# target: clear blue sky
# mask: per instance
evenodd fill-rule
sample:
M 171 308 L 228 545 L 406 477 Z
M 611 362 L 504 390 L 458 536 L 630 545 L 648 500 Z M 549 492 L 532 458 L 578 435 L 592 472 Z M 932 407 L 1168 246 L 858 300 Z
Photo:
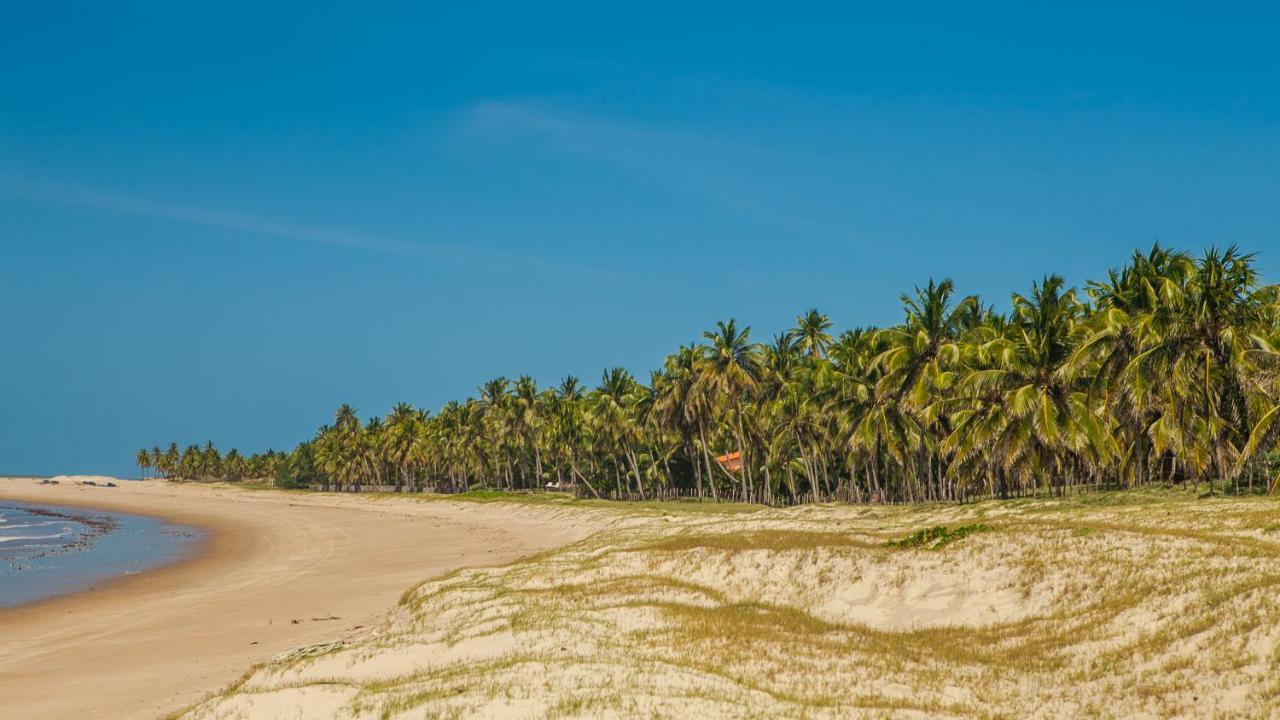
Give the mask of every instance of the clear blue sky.
M 1048 271 L 1080 284 L 1155 240 L 1190 249 L 1231 241 L 1258 252 L 1269 281 L 1280 275 L 1280 16 L 1260 3 L 1006 3 L 959 9 L 955 3 L 636 5 L 628 12 L 602 4 L 483 4 L 356 11 L 350 4 L 130 3 L 12 3 L 0 17 L 0 473 L 129 472 L 139 446 L 205 441 L 249 451 L 293 447 L 345 401 L 379 415 L 400 399 L 433 408 L 496 375 L 528 373 L 548 384 L 571 372 L 594 383 L 605 365 L 624 365 L 643 376 L 669 352 L 723 318 L 736 317 L 765 340 L 810 305 L 829 313 L 841 328 L 899 319 L 898 293 L 937 275 L 1000 302 Z

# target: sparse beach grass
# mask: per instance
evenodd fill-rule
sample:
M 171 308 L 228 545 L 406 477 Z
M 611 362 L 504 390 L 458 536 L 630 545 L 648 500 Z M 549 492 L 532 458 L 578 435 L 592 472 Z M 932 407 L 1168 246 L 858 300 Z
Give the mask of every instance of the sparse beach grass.
M 683 504 L 611 505 L 619 519 L 587 540 L 503 567 L 457 571 L 408 590 L 387 625 L 363 638 L 274 661 L 183 715 L 192 718 L 318 717 L 391 718 L 805 717 L 1273 717 L 1280 698 L 1280 592 L 1280 502 L 1272 498 L 1203 498 L 1178 490 L 1145 490 L 1068 498 L 921 507 L 813 506 L 740 512 L 704 505 L 689 513 Z M 503 497 L 486 501 L 560 503 L 570 512 L 591 502 Z

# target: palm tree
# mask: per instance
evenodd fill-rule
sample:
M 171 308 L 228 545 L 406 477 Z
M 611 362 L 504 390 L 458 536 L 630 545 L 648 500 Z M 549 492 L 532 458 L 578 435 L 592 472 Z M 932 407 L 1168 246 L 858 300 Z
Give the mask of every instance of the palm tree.
M 165 455 L 161 450 L 159 446 L 154 446 L 150 453 L 150 465 L 156 471 L 157 475 L 164 476 L 168 476 L 168 471 L 166 468 Z
M 200 473 L 206 479 L 212 478 L 219 479 L 223 476 L 222 459 L 218 450 L 211 441 L 206 441 L 205 445 L 200 453 Z
M 880 331 L 880 340 L 888 347 L 875 358 L 876 367 L 883 373 L 880 380 L 886 391 L 899 401 L 906 400 L 913 409 L 921 409 L 942 385 L 950 381 L 949 369 L 958 363 L 961 353 L 958 340 L 967 317 L 971 316 L 973 309 L 981 306 L 976 296 L 965 297 L 955 308 L 950 303 L 954 287 L 950 278 L 937 283 L 931 278 L 925 289 L 916 288 L 914 298 L 904 295 L 900 297 L 907 315 L 903 325 Z
M 1167 250 L 1156 243 L 1148 253 L 1135 252 L 1129 265 L 1119 271 L 1111 270 L 1106 281 L 1089 283 L 1089 293 L 1096 305 L 1095 310 L 1083 325 L 1084 333 L 1065 369 L 1068 376 L 1088 383 L 1091 402 L 1098 402 L 1115 423 L 1120 453 L 1117 458 L 1116 476 L 1125 478 L 1129 484 L 1140 484 L 1151 474 L 1152 446 L 1149 431 L 1160 418 L 1159 379 L 1148 376 L 1143 364 L 1134 362 L 1147 348 L 1159 342 L 1177 311 L 1174 303 L 1183 295 L 1186 283 L 1194 271 L 1194 264 L 1189 255 Z
M 425 421 L 425 416 L 407 403 L 398 403 L 394 407 L 385 424 L 384 431 L 385 435 L 384 443 L 387 456 L 396 469 L 396 489 L 416 485 L 411 475 L 411 461 L 415 447 L 419 440 L 419 425 Z
M 1199 477 L 1208 481 L 1211 494 L 1214 478 L 1234 477 L 1260 418 L 1249 402 L 1250 389 L 1262 366 L 1274 366 L 1274 354 L 1254 340 L 1267 321 L 1266 302 L 1271 291 L 1260 291 L 1253 255 L 1242 254 L 1233 246 L 1223 250 L 1212 248 L 1194 263 L 1194 269 L 1183 286 L 1170 289 L 1175 310 L 1169 313 L 1157 336 L 1149 337 L 1147 348 L 1131 362 L 1148 378 L 1162 378 L 1163 411 L 1151 430 L 1157 450 L 1171 450 Z
M 663 370 L 655 373 L 651 384 L 654 395 L 652 413 L 658 423 L 678 436 L 688 462 L 695 474 L 695 489 L 698 497 L 702 497 L 704 490 L 704 478 L 714 497 L 718 498 L 715 475 L 712 468 L 710 450 L 706 440 L 707 409 L 708 405 L 706 393 L 702 392 L 699 382 L 703 357 L 694 345 L 681 347 L 677 354 L 666 357 Z
M 171 442 L 165 454 L 165 459 L 164 463 L 167 477 L 181 476 L 181 466 L 182 456 L 179 450 L 176 442 Z
M 749 340 L 750 327 L 738 330 L 735 320 L 717 322 L 717 330 L 705 332 L 703 337 L 712 343 L 706 350 L 706 360 L 702 365 L 699 381 L 700 389 L 714 397 L 710 409 L 718 403 L 728 406 L 734 420 L 733 426 L 742 469 L 741 489 L 744 499 L 751 497 L 753 492 L 751 470 L 743 414 L 743 402 L 755 389 L 760 373 L 757 349 Z
M 643 478 L 636 457 L 634 445 L 639 438 L 639 423 L 635 417 L 634 408 L 638 400 L 638 384 L 627 370 L 615 367 L 605 371 L 600 384 L 594 394 L 595 417 L 608 443 L 619 451 L 628 462 L 635 479 L 637 494 L 644 498 Z
M 353 406 L 344 403 L 335 413 L 332 426 L 322 427 L 315 440 L 316 462 L 321 472 L 341 486 L 359 486 L 368 476 L 368 467 L 364 430 Z
M 511 420 L 509 390 L 509 381 L 503 376 L 488 382 L 480 388 L 482 413 L 485 434 L 491 454 L 491 461 L 497 475 L 505 476 L 507 487 L 513 490 L 514 484 L 509 448 L 511 440 Z
M 515 386 L 515 400 L 512 416 L 513 432 L 533 451 L 535 463 L 535 485 L 541 486 L 543 473 L 540 444 L 538 436 L 541 422 L 539 400 L 536 383 L 529 375 L 519 377 Z
M 804 314 L 796 317 L 796 327 L 790 331 L 790 339 L 800 351 L 815 358 L 824 356 L 832 341 L 829 331 L 832 325 L 827 315 L 821 313 L 816 309 L 811 308 Z
M 882 375 L 876 360 L 884 351 L 884 336 L 868 329 L 844 333 L 831 351 L 834 359 L 826 392 L 822 394 L 824 414 L 830 417 L 837 436 L 843 439 L 843 447 L 849 454 L 849 471 L 852 479 L 855 464 L 860 463 L 868 475 L 868 496 L 879 503 L 895 492 L 889 483 L 896 481 L 899 493 L 912 500 L 915 488 L 908 483 L 906 470 L 920 444 L 921 430 L 919 422 L 881 380 Z M 902 470 L 888 475 L 887 470 Z
M 585 396 L 578 379 L 571 375 L 564 378 L 553 393 L 554 401 L 553 410 L 556 423 L 556 431 L 565 460 L 569 467 L 570 477 L 582 482 L 595 497 L 599 498 L 601 494 L 581 470 L 580 463 L 583 447 L 586 422 L 584 415 Z
M 1066 473 L 1105 461 L 1114 453 L 1114 443 L 1101 418 L 1063 369 L 1071 355 L 1077 325 L 1085 308 L 1060 277 L 1052 274 L 1033 286 L 1030 296 L 1013 295 L 1014 328 L 1009 337 L 999 337 L 976 348 L 975 363 L 961 382 L 961 395 L 972 400 L 974 406 L 955 413 L 955 426 L 945 445 L 961 466 L 980 452 L 992 458 L 1001 471 L 1027 481 L 1037 481 L 1046 486 Z
M 240 481 L 244 479 L 246 473 L 247 465 L 244 458 L 237 449 L 231 448 L 223 459 L 222 470 L 222 475 L 224 479 L 234 482 Z

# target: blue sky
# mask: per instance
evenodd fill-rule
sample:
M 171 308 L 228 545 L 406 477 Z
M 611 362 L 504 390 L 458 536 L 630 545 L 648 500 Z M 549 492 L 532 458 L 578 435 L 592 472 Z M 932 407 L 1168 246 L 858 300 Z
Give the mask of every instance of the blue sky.
M 345 402 L 379 415 L 400 399 L 433 408 L 499 374 L 529 373 L 547 384 L 571 372 L 594 383 L 604 366 L 623 365 L 642 375 L 718 319 L 736 317 L 764 340 L 812 305 L 830 314 L 840 328 L 898 320 L 898 294 L 934 275 L 999 302 L 1048 271 L 1080 284 L 1156 240 L 1192 250 L 1231 241 L 1258 252 L 1267 280 L 1280 278 L 1280 15 L 1262 5 L 1013 3 L 959 7 L 955 3 L 636 5 L 628 11 L 602 4 L 399 6 L 367 11 L 325 2 L 261 5 L 229 2 L 177 9 L 174 3 L 9 3 L 0 16 L 0 473 L 132 472 L 132 453 L 142 445 L 212 441 L 250 451 L 292 447 Z

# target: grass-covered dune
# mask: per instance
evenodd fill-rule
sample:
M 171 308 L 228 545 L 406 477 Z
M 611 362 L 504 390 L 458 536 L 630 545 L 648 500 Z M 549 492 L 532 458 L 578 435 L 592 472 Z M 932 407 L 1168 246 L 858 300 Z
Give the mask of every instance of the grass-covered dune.
M 737 512 L 678 504 L 623 508 L 608 529 L 572 546 L 502 568 L 465 570 L 410 588 L 386 625 L 366 636 L 286 653 L 183 715 L 190 718 L 314 717 L 397 718 L 804 717 L 1273 717 L 1280 702 L 1280 501 L 1270 498 L 1205 498 L 1181 491 L 1151 490 L 1058 499 L 908 507 L 817 506 Z

